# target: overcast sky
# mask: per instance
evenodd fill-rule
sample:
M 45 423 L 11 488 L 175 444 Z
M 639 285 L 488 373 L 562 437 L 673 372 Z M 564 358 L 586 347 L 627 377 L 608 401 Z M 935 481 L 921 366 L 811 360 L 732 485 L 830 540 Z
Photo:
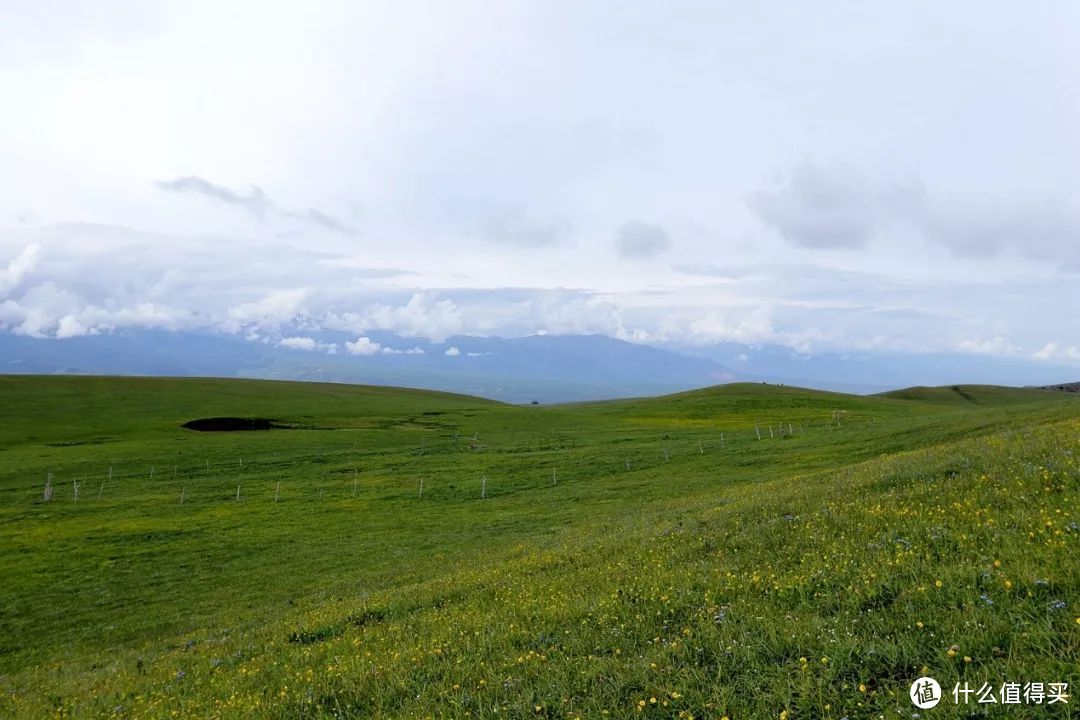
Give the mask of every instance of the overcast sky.
M 455 333 L 500 334 L 599 332 L 648 343 L 779 342 L 805 352 L 860 349 L 986 353 L 1080 364 L 1080 5 L 1074 2 L 451 2 L 49 2 L 5 0 L 0 12 L 0 326 L 18 333 L 63 337 L 124 327 L 211 328 L 267 338 L 296 335 L 294 326 L 364 332 L 380 328 L 438 340 Z

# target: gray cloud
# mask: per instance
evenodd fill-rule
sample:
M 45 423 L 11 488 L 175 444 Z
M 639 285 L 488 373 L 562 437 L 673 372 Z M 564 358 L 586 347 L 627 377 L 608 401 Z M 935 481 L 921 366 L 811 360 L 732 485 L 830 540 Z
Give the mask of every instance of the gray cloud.
M 661 225 L 639 221 L 631 221 L 624 224 L 617 232 L 615 243 L 617 253 L 623 258 L 645 258 L 654 257 L 671 247 L 671 240 L 666 230 Z
M 572 226 L 569 221 L 559 218 L 543 220 L 534 220 L 516 212 L 508 212 L 497 215 L 482 225 L 478 234 L 486 240 L 502 245 L 530 248 L 535 248 L 555 245 L 568 240 L 572 233 Z
M 200 177 L 192 175 L 177 178 L 169 181 L 156 181 L 157 186 L 166 191 L 182 193 L 196 193 L 215 199 L 228 204 L 242 207 L 253 213 L 257 217 L 262 219 L 273 204 L 261 188 L 253 185 L 246 196 L 227 187 L 215 184 Z
M 315 208 L 309 208 L 305 216 L 310 221 L 322 227 L 338 233 L 351 236 L 359 234 L 359 230 L 353 226 L 330 214 Z
M 755 191 L 747 200 L 749 207 L 765 222 L 791 243 L 810 248 L 850 248 L 863 247 L 878 233 L 890 226 L 920 213 L 924 200 L 924 191 L 918 183 L 891 183 L 875 181 L 848 167 L 823 167 L 808 162 L 798 166 L 781 186 Z
M 1076 262 L 1076 254 L 1080 247 L 1080 207 L 1063 201 L 1045 198 L 1035 202 L 1026 202 L 1020 199 L 998 202 L 983 200 L 975 202 L 961 199 L 933 197 L 922 217 L 922 230 L 929 240 L 947 247 L 957 256 L 992 257 L 1010 251 L 1035 259 L 1061 261 L 1065 268 Z
M 1068 268 L 1071 256 L 1080 245 L 1080 206 L 1056 198 L 1029 199 L 1017 196 L 1001 199 L 946 194 L 929 189 L 918 182 L 891 182 L 872 177 L 849 167 L 826 167 L 808 163 L 799 165 L 780 186 L 756 191 L 747 198 L 748 207 L 790 243 L 809 248 L 860 248 L 875 240 L 893 235 L 919 237 L 960 257 L 993 257 L 1009 252 L 1039 260 L 1060 260 Z
M 170 192 L 199 194 L 227 204 L 244 208 L 261 220 L 265 219 L 268 213 L 275 211 L 282 216 L 301 221 L 317 227 L 348 236 L 359 235 L 359 229 L 331 214 L 317 208 L 310 208 L 302 212 L 279 208 L 260 187 L 253 185 L 246 195 L 224 186 L 216 184 L 198 176 L 190 175 L 167 181 L 156 181 L 157 187 Z

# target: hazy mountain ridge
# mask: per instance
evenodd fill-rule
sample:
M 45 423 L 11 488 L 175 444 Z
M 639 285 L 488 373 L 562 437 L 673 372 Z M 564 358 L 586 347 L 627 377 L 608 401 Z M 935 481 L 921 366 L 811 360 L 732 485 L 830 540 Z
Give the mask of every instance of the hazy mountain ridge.
M 563 402 L 661 394 L 740 380 L 775 382 L 847 392 L 870 393 L 908 386 L 971 383 L 1043 386 L 1074 371 L 1029 361 L 967 355 L 908 355 L 892 353 L 804 354 L 782 346 L 724 343 L 706 347 L 651 347 L 599 335 L 536 335 L 517 338 L 454 336 L 438 343 L 424 338 L 407 338 L 388 332 L 369 332 L 364 343 L 357 346 L 355 333 L 295 331 L 293 346 L 226 335 L 152 330 L 123 330 L 112 333 L 53 340 L 0 332 L 0 373 L 76 374 L 241 377 L 397 385 L 465 393 L 511 402 Z

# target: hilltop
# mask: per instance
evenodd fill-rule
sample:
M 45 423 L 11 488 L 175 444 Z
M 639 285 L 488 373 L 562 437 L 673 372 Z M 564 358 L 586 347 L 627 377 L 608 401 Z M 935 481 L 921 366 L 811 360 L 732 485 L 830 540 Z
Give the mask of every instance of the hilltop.
M 510 405 L 461 395 L 372 386 L 200 379 L 0 376 L 0 552 L 6 560 L 0 592 L 0 714 L 9 716 L 388 717 L 695 717 L 834 716 L 907 711 L 906 686 L 926 666 L 945 684 L 966 673 L 1065 679 L 1080 658 L 1075 611 L 1055 604 L 1080 596 L 1080 574 L 1067 555 L 1076 539 L 1080 398 L 1060 393 L 962 385 L 864 397 L 775 385 L 731 384 L 660 397 L 549 406 Z M 195 419 L 261 419 L 232 432 L 199 432 L 182 427 Z

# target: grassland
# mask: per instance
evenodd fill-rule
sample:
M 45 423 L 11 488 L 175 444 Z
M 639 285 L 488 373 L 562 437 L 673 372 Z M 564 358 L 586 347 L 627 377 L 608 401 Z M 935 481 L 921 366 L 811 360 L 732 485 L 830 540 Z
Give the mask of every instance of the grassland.
M 924 673 L 942 682 L 1075 681 L 1080 673 L 1080 399 L 1062 393 L 967 386 L 859 397 L 773 386 L 733 385 L 660 398 L 552 407 L 518 407 L 447 394 L 353 386 L 213 380 L 0 377 L 0 717 L 554 718 L 559 717 L 805 718 L 912 717 L 907 685 Z M 180 427 L 189 419 L 215 416 L 269 417 L 290 429 L 200 434 Z M 1072 705 L 1000 707 L 1002 717 L 1070 717 Z M 974 709 L 941 704 L 925 717 L 967 717 Z M 54 498 L 41 499 L 51 473 Z

